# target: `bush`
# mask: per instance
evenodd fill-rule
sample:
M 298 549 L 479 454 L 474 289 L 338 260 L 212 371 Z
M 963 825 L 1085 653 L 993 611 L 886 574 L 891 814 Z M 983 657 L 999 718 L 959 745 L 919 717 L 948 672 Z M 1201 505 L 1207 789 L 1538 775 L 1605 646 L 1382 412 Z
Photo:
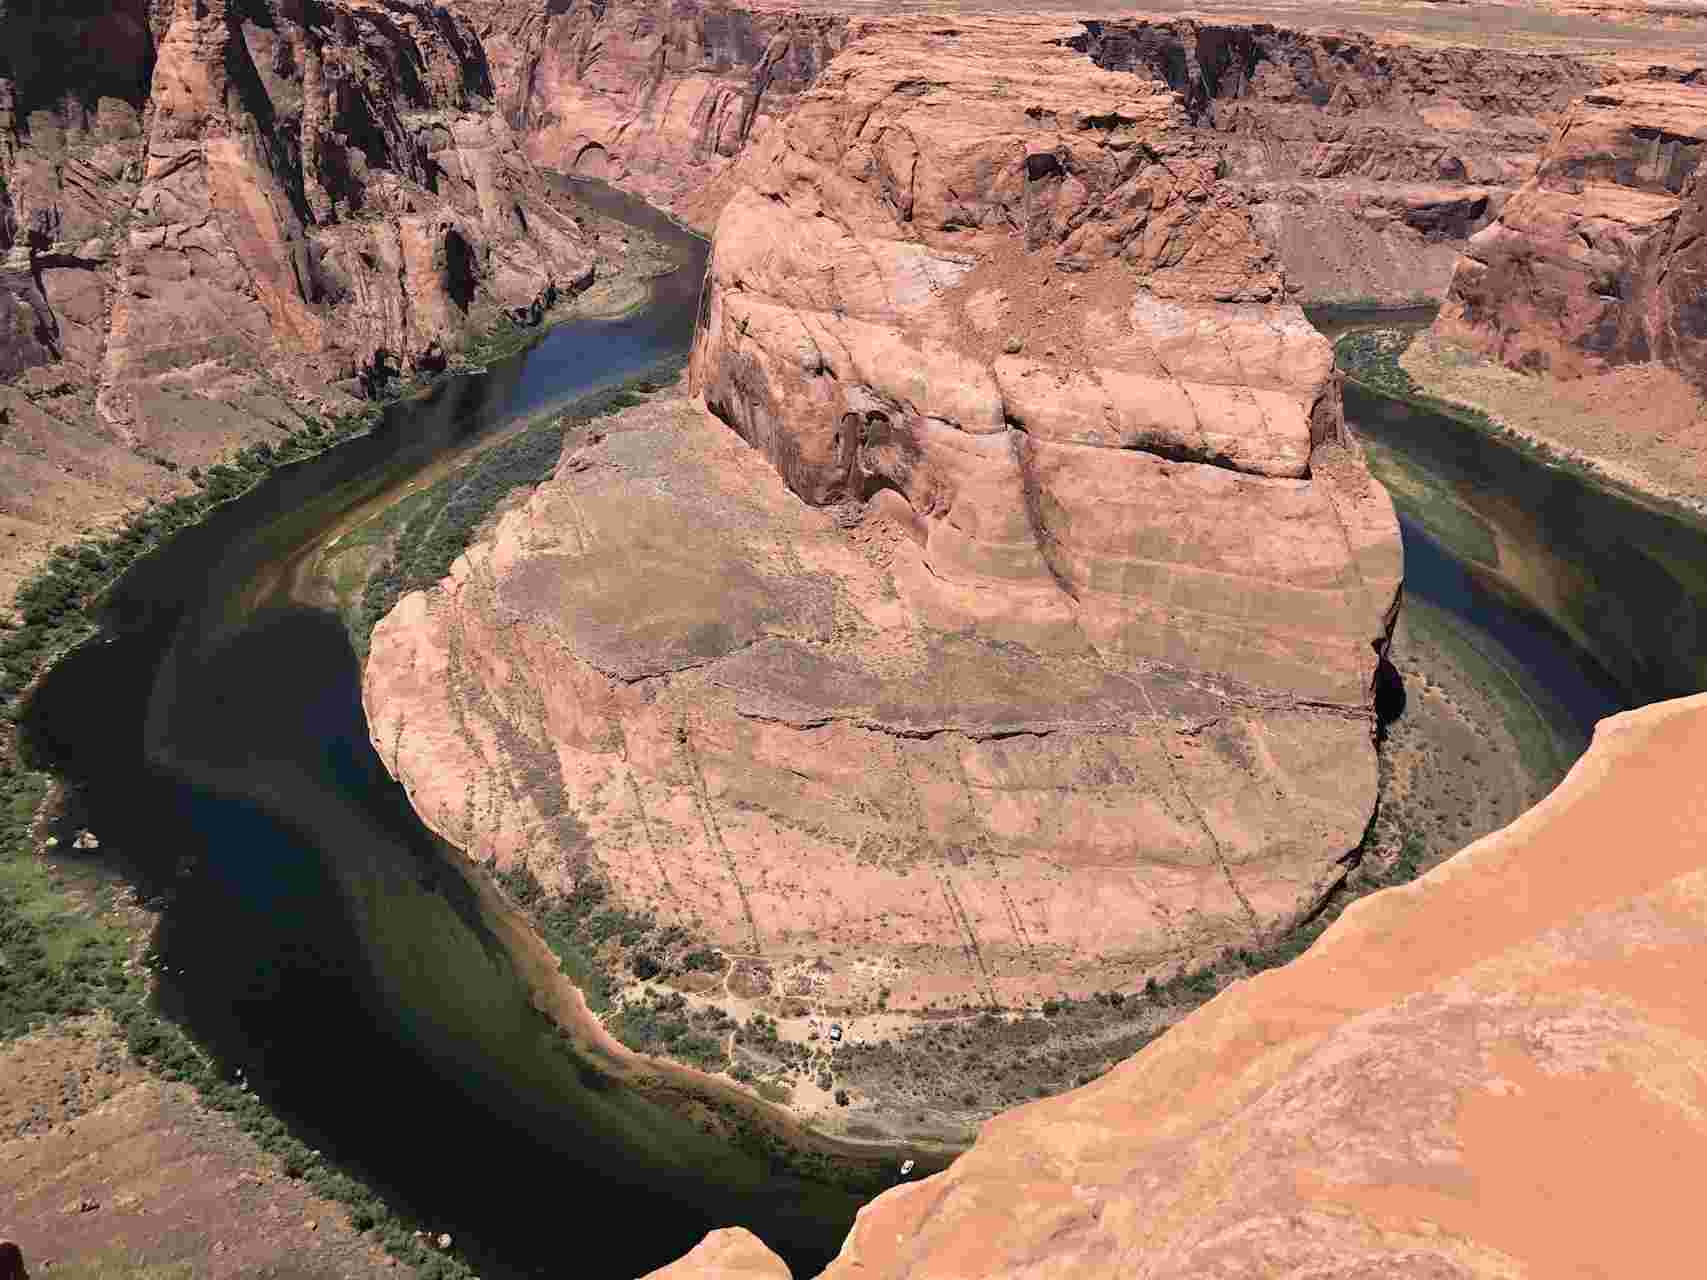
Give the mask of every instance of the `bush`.
M 682 964 L 686 971 L 721 971 L 726 963 L 723 956 L 719 951 L 708 948 L 701 948 L 689 952 L 683 957 Z

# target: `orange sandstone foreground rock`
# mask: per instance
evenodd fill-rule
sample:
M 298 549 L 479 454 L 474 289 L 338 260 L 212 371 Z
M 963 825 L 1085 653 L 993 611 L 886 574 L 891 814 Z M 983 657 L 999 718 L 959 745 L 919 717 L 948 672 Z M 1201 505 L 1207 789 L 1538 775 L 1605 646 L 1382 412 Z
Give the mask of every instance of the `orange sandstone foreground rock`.
M 998 1116 L 948 1172 L 886 1192 L 862 1211 L 827 1280 L 1026 1276 L 1145 1277 L 1682 1275 L 1695 1270 L 1699 1249 L 1693 1191 L 1707 1174 L 1707 1123 L 1700 1100 L 1707 1071 L 1707 991 L 1698 968 L 1707 939 L 1707 781 L 1707 696 L 1656 705 L 1601 722 L 1592 748 L 1548 799 L 1508 828 L 1480 840 L 1416 883 L 1357 901 L 1300 960 L 1233 987 L 1095 1084 Z M 679 1264 L 671 1280 L 720 1274 Z
M 714 1276 L 721 1280 L 790 1280 L 789 1268 L 755 1236 L 744 1228 L 729 1228 L 709 1233 L 701 1243 L 677 1262 L 649 1273 L 647 1280 L 696 1280 L 700 1277 Z
M 1287 927 L 1341 877 L 1375 804 L 1372 683 L 1396 604 L 1401 562 L 1393 509 L 1344 436 L 1329 348 L 1284 296 L 1282 273 L 1252 230 L 1246 203 L 1165 84 L 1094 67 L 1050 20 L 873 22 L 732 173 L 736 190 L 719 224 L 692 378 L 721 421 L 682 397 L 631 409 L 573 442 L 553 479 L 502 518 L 435 592 L 411 595 L 374 632 L 364 683 L 373 740 L 422 813 L 477 858 L 524 862 L 559 891 L 596 875 L 621 898 L 748 958 L 746 984 L 823 1009 L 1001 1006 L 1141 982 L 1145 973 Z

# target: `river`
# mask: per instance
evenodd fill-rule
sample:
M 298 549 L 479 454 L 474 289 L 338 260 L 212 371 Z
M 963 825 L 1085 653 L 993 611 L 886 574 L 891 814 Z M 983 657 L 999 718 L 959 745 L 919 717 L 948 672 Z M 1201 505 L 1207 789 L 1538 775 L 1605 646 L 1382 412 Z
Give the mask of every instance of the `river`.
M 238 1068 L 298 1133 L 463 1246 L 483 1276 L 633 1276 L 682 1254 L 709 1228 L 740 1222 L 758 1232 L 803 1276 L 833 1256 L 860 1202 L 849 1190 L 777 1172 L 763 1159 L 615 1082 L 577 1055 L 540 1013 L 461 861 L 421 824 L 369 744 L 356 657 L 340 619 L 299 599 L 297 568 L 343 519 L 514 420 L 681 354 L 690 339 L 706 247 L 642 205 L 604 189 L 584 197 L 668 240 L 689 265 L 657 282 L 652 306 L 622 321 L 564 323 L 531 350 L 391 409 L 373 433 L 275 474 L 129 572 L 110 595 L 106 636 L 63 662 L 38 689 L 23 726 L 33 752 L 73 783 L 104 848 L 161 908 L 159 1003 L 234 1073 Z M 1599 714 L 1699 683 L 1702 590 L 1692 567 L 1707 565 L 1701 531 L 1541 468 L 1510 449 L 1356 394 L 1347 391 L 1351 418 L 1402 490 L 1408 595 L 1453 613 L 1519 679 L 1572 743 Z
M 621 321 L 568 321 L 529 351 L 390 408 L 377 430 L 318 457 L 280 470 L 130 571 L 112 592 L 104 620 L 110 637 L 80 650 L 52 672 L 29 707 L 25 730 L 33 753 L 76 786 L 108 856 L 161 905 L 159 1003 L 234 1072 L 238 1069 L 302 1137 L 458 1242 L 481 1275 L 633 1276 L 681 1255 L 711 1228 L 742 1222 L 758 1232 L 803 1275 L 827 1263 L 849 1228 L 860 1199 L 839 1188 L 773 1172 L 765 1161 L 618 1084 L 577 1056 L 539 1013 L 456 855 L 423 826 L 369 744 L 357 662 L 341 620 L 296 599 L 296 567 L 344 516 L 514 420 L 682 355 L 690 341 L 707 247 L 644 205 L 604 188 L 579 188 L 580 198 L 660 236 L 688 263 L 655 283 L 651 306 Z
M 1697 518 L 1616 492 L 1564 467 L 1543 464 L 1532 453 L 1450 417 L 1394 400 L 1347 382 L 1344 396 L 1347 421 L 1364 446 L 1372 469 L 1395 499 L 1404 544 L 1406 603 L 1413 617 L 1430 608 L 1449 619 L 1462 640 L 1473 646 L 1548 726 L 1556 778 L 1585 750 L 1595 722 L 1614 712 L 1707 689 L 1707 527 Z M 1418 329 L 1432 321 L 1432 309 L 1372 315 L 1321 309 L 1311 319 L 1332 338 L 1359 327 Z

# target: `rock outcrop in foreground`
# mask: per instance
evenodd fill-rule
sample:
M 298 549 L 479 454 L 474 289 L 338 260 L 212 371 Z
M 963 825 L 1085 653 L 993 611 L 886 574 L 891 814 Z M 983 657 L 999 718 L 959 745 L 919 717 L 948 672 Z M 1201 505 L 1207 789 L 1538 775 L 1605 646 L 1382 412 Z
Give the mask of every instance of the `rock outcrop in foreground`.
M 375 744 L 429 820 L 480 859 L 523 860 L 558 891 L 599 876 L 620 896 L 741 956 L 749 995 L 809 998 L 820 1011 L 1022 1006 L 1059 993 L 1131 988 L 1149 973 L 1284 930 L 1342 876 L 1376 801 L 1372 684 L 1395 610 L 1401 569 L 1396 518 L 1344 434 L 1330 350 L 1292 302 L 1239 189 L 1219 181 L 1220 158 L 1163 81 L 1098 69 L 1052 20 L 899 20 L 869 23 L 732 174 L 736 189 L 720 220 L 691 377 L 705 404 L 661 400 L 604 422 L 431 593 L 409 596 L 374 632 L 364 687 Z
M 1695 1190 L 1707 1174 L 1707 991 L 1698 964 L 1707 944 L 1707 773 L 1707 696 L 1656 705 L 1602 722 L 1591 750 L 1549 798 L 1508 828 L 1480 840 L 1416 883 L 1357 901 L 1300 960 L 1229 989 L 1127 1063 L 1087 1087 L 1001 1115 L 947 1173 L 890 1191 L 865 1208 L 826 1280 L 1028 1276 L 1117 1277 L 1482 1277 L 1687 1274 L 1697 1266 Z M 720 1274 L 678 1264 L 670 1280 Z
M 1569 378 L 1625 364 L 1659 360 L 1707 387 L 1707 186 L 1700 163 L 1707 152 L 1707 86 L 1634 83 L 1594 91 L 1576 103 L 1543 154 L 1536 176 L 1508 202 L 1498 221 L 1470 239 L 1435 329 L 1445 339 L 1472 347 L 1514 368 Z

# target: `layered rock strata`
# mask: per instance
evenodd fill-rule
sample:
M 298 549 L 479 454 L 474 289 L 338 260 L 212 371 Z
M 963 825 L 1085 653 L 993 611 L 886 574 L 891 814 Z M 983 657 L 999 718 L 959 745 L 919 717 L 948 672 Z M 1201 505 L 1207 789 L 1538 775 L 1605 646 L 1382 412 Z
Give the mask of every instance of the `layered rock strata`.
M 1302 959 L 1229 989 L 1141 1053 L 1086 1088 L 1009 1112 L 986 1125 L 973 1149 L 943 1174 L 887 1192 L 865 1208 L 826 1280 L 1032 1276 L 1271 1277 L 1276 1275 L 1490 1277 L 1590 1273 L 1652 1275 L 1689 1271 L 1698 1248 L 1687 1202 L 1707 1149 L 1699 1092 L 1707 1063 L 1707 989 L 1693 976 L 1707 937 L 1707 872 L 1700 837 L 1707 792 L 1699 762 L 1707 752 L 1707 698 L 1697 696 L 1604 720 L 1591 749 L 1547 801 L 1412 884 L 1355 902 Z M 680 1264 L 671 1280 L 717 1273 Z
M 676 207 L 708 227 L 721 199 L 714 179 L 783 115 L 845 42 L 849 20 L 830 5 L 815 13 L 757 5 L 626 0 L 592 5 L 519 3 L 515 0 L 462 0 L 461 8 L 475 21 L 489 58 L 502 109 L 536 161 L 557 171 L 609 179 Z
M 426 0 L 336 0 L 332 3 L 125 0 L 116 4 L 0 5 L 0 253 L 0 372 L 23 377 L 1 410 L 28 419 L 45 415 L 41 441 L 6 459 L 4 506 L 23 532 L 53 526 L 52 508 L 88 511 L 168 492 L 182 482 L 155 463 L 205 463 L 237 443 L 296 420 L 291 405 L 339 403 L 335 383 L 438 368 L 466 334 L 510 309 L 527 311 L 590 282 L 597 257 L 589 240 L 524 155 L 494 103 L 486 60 L 468 20 Z M 100 459 L 96 468 L 39 462 L 70 446 Z
M 1307 301 L 1402 302 L 1440 298 L 1465 239 L 1496 217 L 1505 198 L 1533 173 L 1538 152 L 1573 97 L 1631 78 L 1699 79 L 1701 62 L 1676 49 L 1660 62 L 1646 49 L 1608 57 L 1605 37 L 1547 49 L 1500 48 L 1471 22 L 1446 35 L 1313 27 L 1230 13 L 1228 17 L 1087 17 L 1062 38 L 1102 67 L 1160 79 L 1183 96 L 1192 127 L 1224 135 L 1229 172 L 1254 194 L 1256 225 L 1285 263 L 1289 280 Z M 680 4 L 635 0 L 547 8 L 510 0 L 464 0 L 488 50 L 502 107 L 537 162 L 552 168 L 614 177 L 709 228 L 732 189 L 721 176 L 817 79 L 834 54 L 863 29 L 859 7 Z M 1540 22 L 1522 43 L 1561 43 Z M 1380 13 L 1364 12 L 1352 20 L 1379 23 Z
M 1575 104 L 1543 154 L 1537 174 L 1508 204 L 1497 222 L 1470 240 L 1435 328 L 1441 337 L 1473 348 L 1513 368 L 1570 378 L 1624 364 L 1659 361 L 1707 388 L 1707 187 L 1700 164 L 1707 151 L 1707 86 L 1630 84 L 1591 92 Z
M 1298 29 L 1254 21 L 1089 19 L 1073 43 L 1103 67 L 1155 76 L 1180 93 L 1193 126 L 1225 136 L 1228 175 L 1252 191 L 1256 226 L 1285 264 L 1289 281 L 1309 301 L 1405 302 L 1440 297 L 1465 239 L 1495 217 L 1508 194 L 1529 176 L 1548 129 L 1573 96 L 1612 78 L 1651 73 L 1647 67 L 1620 67 L 1582 57 L 1419 42 L 1354 30 Z
M 477 857 L 524 861 L 565 892 L 587 876 L 765 968 L 767 992 L 807 994 L 826 1008 L 998 1005 L 1137 982 L 1156 966 L 1261 938 L 1314 907 L 1361 836 L 1376 797 L 1371 686 L 1396 603 L 1401 561 L 1393 509 L 1344 438 L 1330 351 L 1283 295 L 1282 273 L 1252 230 L 1247 203 L 1165 84 L 1099 70 L 1060 40 L 1073 30 L 1044 20 L 872 23 L 739 166 L 714 247 L 692 385 L 727 426 L 683 398 L 636 409 L 600 427 L 432 593 L 409 596 L 374 632 L 365 683 L 374 742 L 424 814 Z

